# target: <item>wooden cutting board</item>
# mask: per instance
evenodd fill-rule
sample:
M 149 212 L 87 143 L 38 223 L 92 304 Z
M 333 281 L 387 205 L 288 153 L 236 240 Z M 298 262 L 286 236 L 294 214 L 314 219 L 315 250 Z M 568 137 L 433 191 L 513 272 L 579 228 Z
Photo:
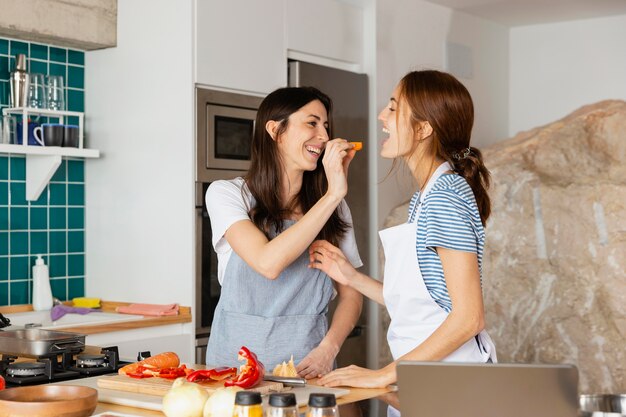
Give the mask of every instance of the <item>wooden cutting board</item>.
M 101 388 L 144 394 L 163 396 L 167 393 L 174 381 L 156 377 L 140 379 L 132 378 L 125 375 L 114 375 L 112 376 L 102 376 L 97 381 L 97 386 Z M 277 382 L 264 381 L 250 390 L 264 394 L 275 391 L 281 391 L 284 384 Z M 197 382 L 197 384 L 205 388 L 210 394 L 219 388 L 224 387 L 223 382 L 217 381 Z

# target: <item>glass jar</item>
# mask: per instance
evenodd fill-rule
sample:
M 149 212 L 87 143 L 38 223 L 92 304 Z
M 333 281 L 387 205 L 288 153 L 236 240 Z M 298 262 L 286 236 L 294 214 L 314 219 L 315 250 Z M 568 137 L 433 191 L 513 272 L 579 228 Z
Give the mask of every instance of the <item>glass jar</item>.
M 311 393 L 309 397 L 308 406 L 306 417 L 339 417 L 339 412 L 336 403 L 336 398 L 334 394 L 326 393 Z
M 275 393 L 270 395 L 269 400 L 269 405 L 267 410 L 266 417 L 299 417 L 297 406 L 296 398 L 294 393 Z
M 257 392 L 247 391 L 237 391 L 235 399 L 235 405 L 233 413 L 233 417 L 263 417 L 262 401 L 261 394 Z

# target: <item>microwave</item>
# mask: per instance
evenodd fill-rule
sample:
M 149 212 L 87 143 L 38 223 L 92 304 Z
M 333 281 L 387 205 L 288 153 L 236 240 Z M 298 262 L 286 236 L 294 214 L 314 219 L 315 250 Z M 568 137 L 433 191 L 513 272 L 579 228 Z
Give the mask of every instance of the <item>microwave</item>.
M 247 171 L 250 165 L 252 140 L 257 109 L 262 101 L 262 97 L 213 90 L 196 87 L 197 135 L 197 182 L 207 182 L 237 176 L 234 174 Z

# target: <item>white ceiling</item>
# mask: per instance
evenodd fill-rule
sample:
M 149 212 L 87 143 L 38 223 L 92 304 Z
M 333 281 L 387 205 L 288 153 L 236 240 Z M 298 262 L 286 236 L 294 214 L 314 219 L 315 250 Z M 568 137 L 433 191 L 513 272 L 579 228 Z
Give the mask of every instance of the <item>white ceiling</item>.
M 496 22 L 506 26 L 518 26 L 574 20 L 626 14 L 626 0 L 426 0 L 431 2 Z

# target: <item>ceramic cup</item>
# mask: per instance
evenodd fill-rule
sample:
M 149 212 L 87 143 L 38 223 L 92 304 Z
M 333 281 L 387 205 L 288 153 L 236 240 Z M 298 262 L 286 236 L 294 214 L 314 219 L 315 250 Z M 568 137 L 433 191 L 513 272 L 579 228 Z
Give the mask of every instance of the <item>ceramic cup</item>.
M 60 124 L 56 124 L 45 123 L 38 127 L 34 128 L 34 135 L 37 140 L 43 142 L 44 146 L 62 146 L 64 138 L 64 126 Z
M 75 125 L 64 125 L 64 134 L 63 147 L 70 147 L 79 148 L 79 127 Z
M 34 131 L 39 127 L 40 127 L 39 123 L 29 121 L 27 125 L 28 137 L 27 144 L 34 146 L 44 146 L 43 141 L 35 136 Z M 16 143 L 21 145 L 23 143 L 22 136 L 22 130 L 23 126 L 22 121 L 18 121 L 17 124 L 16 139 Z

